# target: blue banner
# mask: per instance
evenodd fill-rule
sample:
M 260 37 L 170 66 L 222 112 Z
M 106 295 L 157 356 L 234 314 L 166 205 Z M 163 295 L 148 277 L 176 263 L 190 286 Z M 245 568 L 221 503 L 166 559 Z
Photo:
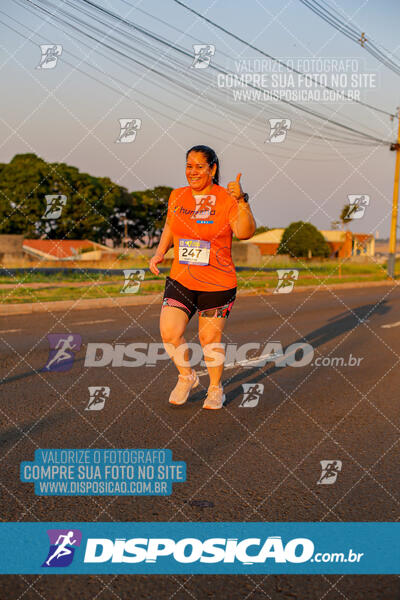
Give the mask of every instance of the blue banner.
M 19 523 L 0 523 L 0 530 L 3 548 L 0 558 L 0 574 L 263 574 L 400 574 L 400 523 L 300 523 L 231 522 L 227 523 L 178 522 L 127 522 Z
M 186 482 L 186 465 L 184 461 L 172 461 L 172 450 L 166 449 L 36 449 L 34 461 L 25 461 L 20 464 L 20 481 L 34 483 L 35 494 L 43 496 L 72 496 L 161 495 L 172 495 L 174 482 Z

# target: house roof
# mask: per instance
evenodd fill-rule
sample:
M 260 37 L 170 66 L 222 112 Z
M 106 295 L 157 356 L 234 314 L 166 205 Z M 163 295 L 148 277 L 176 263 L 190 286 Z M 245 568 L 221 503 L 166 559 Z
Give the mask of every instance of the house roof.
M 52 240 L 30 239 L 25 239 L 23 242 L 23 250 L 31 254 L 45 258 L 62 259 L 70 259 L 76 257 L 80 250 L 87 249 L 111 251 L 108 247 L 89 240 Z
M 323 236 L 326 241 L 329 242 L 344 242 L 346 239 L 346 231 L 338 230 L 320 230 L 320 232 Z
M 326 241 L 331 243 L 338 242 L 344 242 L 348 234 L 349 234 L 355 239 L 362 241 L 369 239 L 374 236 L 360 233 L 358 234 L 341 230 L 320 230 L 321 233 Z M 280 243 L 284 230 L 283 228 L 276 228 L 253 236 L 253 237 L 247 240 L 243 240 L 243 242 L 258 244 L 273 243 Z
M 275 229 L 272 229 L 268 231 L 260 233 L 247 240 L 243 240 L 243 242 L 259 244 L 264 243 L 280 243 L 284 230 L 283 228 L 279 228 Z

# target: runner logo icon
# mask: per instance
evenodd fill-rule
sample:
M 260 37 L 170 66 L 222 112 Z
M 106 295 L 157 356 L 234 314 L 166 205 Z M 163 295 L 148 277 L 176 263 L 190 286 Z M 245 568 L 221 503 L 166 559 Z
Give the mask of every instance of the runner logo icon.
M 81 336 L 78 334 L 71 334 L 65 333 L 63 334 L 50 334 L 47 336 L 50 346 L 49 356 L 46 364 L 42 370 L 45 371 L 67 371 L 71 369 L 75 358 L 74 353 L 80 350 L 81 344 Z
M 338 473 L 342 470 L 342 461 L 338 460 L 321 460 L 320 463 L 322 471 L 319 479 L 317 483 L 319 485 L 321 484 L 330 485 L 335 483 L 337 478 Z
M 278 277 L 278 284 L 276 288 L 273 293 L 290 293 L 293 289 L 295 283 L 299 275 L 299 271 L 294 269 L 277 269 Z
M 125 280 L 121 293 L 131 294 L 139 292 L 140 285 L 145 276 L 145 271 L 142 269 L 134 269 L 132 270 L 124 270 L 124 276 Z
M 69 566 L 73 560 L 76 547 L 80 546 L 82 538 L 82 534 L 80 530 L 73 529 L 69 530 L 52 529 L 47 531 L 50 544 L 48 554 L 44 562 L 41 566 L 44 567 L 51 567 L 56 568 Z
M 211 44 L 193 44 L 194 56 L 193 62 L 191 68 L 203 69 L 208 67 L 210 63 L 212 57 L 215 53 L 215 46 Z
M 58 59 L 62 52 L 62 45 L 56 44 L 40 44 L 41 54 L 40 64 L 35 67 L 38 69 L 53 69 L 57 64 Z
M 279 143 L 283 142 L 286 138 L 287 133 L 291 126 L 291 119 L 280 119 L 274 118 L 268 120 L 270 128 L 269 136 L 268 142 L 275 143 Z
M 242 402 L 239 405 L 239 407 L 255 407 L 258 405 L 260 397 L 264 391 L 264 384 L 256 383 L 250 383 L 246 384 L 242 384 L 244 394 Z
M 106 399 L 109 398 L 110 392 L 110 388 L 106 386 L 89 386 L 88 389 L 90 397 L 87 405 L 85 410 L 89 410 L 98 411 L 103 409 L 105 404 Z
M 51 220 L 53 219 L 57 219 L 61 216 L 63 208 L 66 204 L 68 198 L 64 195 L 45 195 L 46 203 L 46 208 L 44 213 L 41 219 L 47 219 Z
M 120 127 L 120 133 L 116 143 L 129 143 L 133 142 L 136 138 L 137 131 L 141 128 L 142 120 L 137 118 L 131 119 L 123 118 L 119 119 Z
M 366 208 L 369 204 L 370 200 L 370 195 L 348 195 L 348 199 L 349 203 L 346 214 L 345 213 L 345 218 L 352 219 L 361 219 L 365 212 Z

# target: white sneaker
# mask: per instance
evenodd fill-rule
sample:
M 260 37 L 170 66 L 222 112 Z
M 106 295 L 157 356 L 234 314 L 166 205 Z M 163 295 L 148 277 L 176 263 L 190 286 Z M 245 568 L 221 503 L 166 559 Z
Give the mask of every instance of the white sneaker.
M 221 409 L 223 405 L 225 400 L 225 396 L 223 393 L 223 386 L 218 386 L 212 385 L 214 386 L 209 386 L 207 396 L 203 404 L 203 408 L 216 410 L 217 409 Z
M 169 398 L 169 403 L 176 405 L 182 405 L 186 402 L 190 392 L 193 388 L 197 387 L 199 383 L 199 379 L 196 372 L 193 369 L 191 374 L 186 376 L 180 375 L 178 377 L 178 381 L 175 387 L 172 391 Z

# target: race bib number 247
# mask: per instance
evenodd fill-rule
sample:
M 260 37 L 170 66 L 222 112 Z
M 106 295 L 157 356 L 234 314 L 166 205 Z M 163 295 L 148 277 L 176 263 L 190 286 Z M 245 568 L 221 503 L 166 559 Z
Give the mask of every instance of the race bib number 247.
M 179 263 L 186 264 L 191 264 L 199 266 L 204 266 L 209 264 L 210 248 L 210 242 L 202 240 L 180 239 L 179 242 Z

